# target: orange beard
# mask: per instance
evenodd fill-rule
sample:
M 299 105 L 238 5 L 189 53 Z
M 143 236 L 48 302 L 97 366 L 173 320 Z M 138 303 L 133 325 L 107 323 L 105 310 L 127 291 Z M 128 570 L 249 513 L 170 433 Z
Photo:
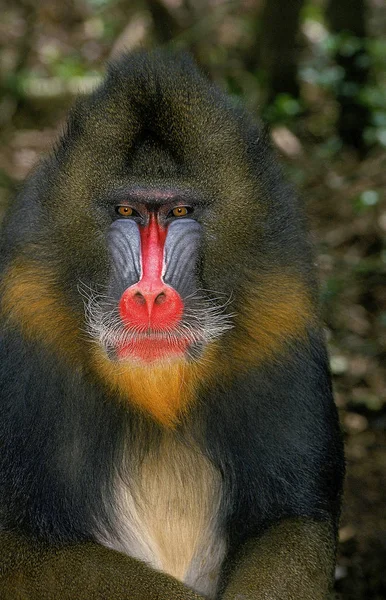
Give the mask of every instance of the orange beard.
M 128 400 L 140 409 L 145 411 L 158 421 L 163 427 L 173 428 L 196 400 L 198 385 L 213 375 L 213 370 L 215 347 L 207 347 L 199 362 L 188 362 L 184 355 L 179 354 L 171 355 L 164 359 L 151 362 L 120 361 L 116 362 L 110 360 L 101 349 L 97 349 L 93 359 L 93 367 L 104 382 L 124 399 Z

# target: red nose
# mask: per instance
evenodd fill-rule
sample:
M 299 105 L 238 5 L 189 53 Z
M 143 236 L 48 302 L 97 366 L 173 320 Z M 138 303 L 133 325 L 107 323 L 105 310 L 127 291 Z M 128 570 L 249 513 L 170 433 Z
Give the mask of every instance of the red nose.
M 164 330 L 169 329 L 176 325 L 181 319 L 183 311 L 183 302 L 179 294 L 171 287 L 160 281 L 156 285 L 148 286 L 142 279 L 140 282 L 129 287 L 123 294 L 119 303 L 119 308 L 120 316 L 127 326 L 139 328 L 140 332 L 149 328 L 156 330 Z

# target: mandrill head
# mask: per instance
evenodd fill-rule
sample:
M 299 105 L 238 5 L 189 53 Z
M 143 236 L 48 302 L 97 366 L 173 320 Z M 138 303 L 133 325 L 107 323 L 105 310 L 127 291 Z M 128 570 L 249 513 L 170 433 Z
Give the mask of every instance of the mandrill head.
M 167 426 L 175 423 L 210 379 L 228 379 L 285 351 L 287 341 L 304 335 L 307 322 L 312 319 L 314 296 L 307 238 L 297 200 L 285 183 L 260 126 L 198 72 L 188 57 L 159 52 L 141 52 L 124 56 L 110 65 L 105 81 L 90 96 L 80 98 L 70 114 L 65 132 L 51 156 L 32 174 L 7 216 L 3 238 L 3 281 L 1 289 L 1 312 L 7 323 L 33 344 L 31 352 L 45 351 L 58 354 L 59 361 L 125 401 L 129 401 Z

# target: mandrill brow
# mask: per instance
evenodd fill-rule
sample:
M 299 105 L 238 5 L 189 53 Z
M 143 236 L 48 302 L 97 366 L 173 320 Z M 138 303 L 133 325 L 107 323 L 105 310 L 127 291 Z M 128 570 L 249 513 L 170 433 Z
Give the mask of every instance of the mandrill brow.
M 261 123 L 204 77 L 187 55 L 163 51 L 124 54 L 109 65 L 105 79 L 90 95 L 79 98 L 70 112 L 64 132 L 52 152 L 34 169 L 5 215 L 0 245 L 0 599 L 14 600 L 331 600 L 344 465 L 340 428 L 333 398 L 310 241 L 302 203 L 287 183 Z

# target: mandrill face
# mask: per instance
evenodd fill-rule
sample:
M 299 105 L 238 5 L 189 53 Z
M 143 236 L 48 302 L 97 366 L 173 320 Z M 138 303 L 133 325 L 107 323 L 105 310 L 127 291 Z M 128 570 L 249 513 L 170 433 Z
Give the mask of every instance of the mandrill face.
M 151 363 L 162 360 L 185 357 L 189 359 L 199 358 L 207 344 L 231 327 L 230 317 L 223 313 L 224 305 L 203 296 L 199 288 L 199 251 L 202 238 L 202 226 L 198 220 L 203 211 L 202 201 L 185 191 L 171 188 L 137 188 L 124 190 L 114 207 L 114 219 L 107 231 L 106 239 L 110 266 L 106 294 L 89 293 L 86 309 L 89 332 L 101 345 L 111 360 Z

